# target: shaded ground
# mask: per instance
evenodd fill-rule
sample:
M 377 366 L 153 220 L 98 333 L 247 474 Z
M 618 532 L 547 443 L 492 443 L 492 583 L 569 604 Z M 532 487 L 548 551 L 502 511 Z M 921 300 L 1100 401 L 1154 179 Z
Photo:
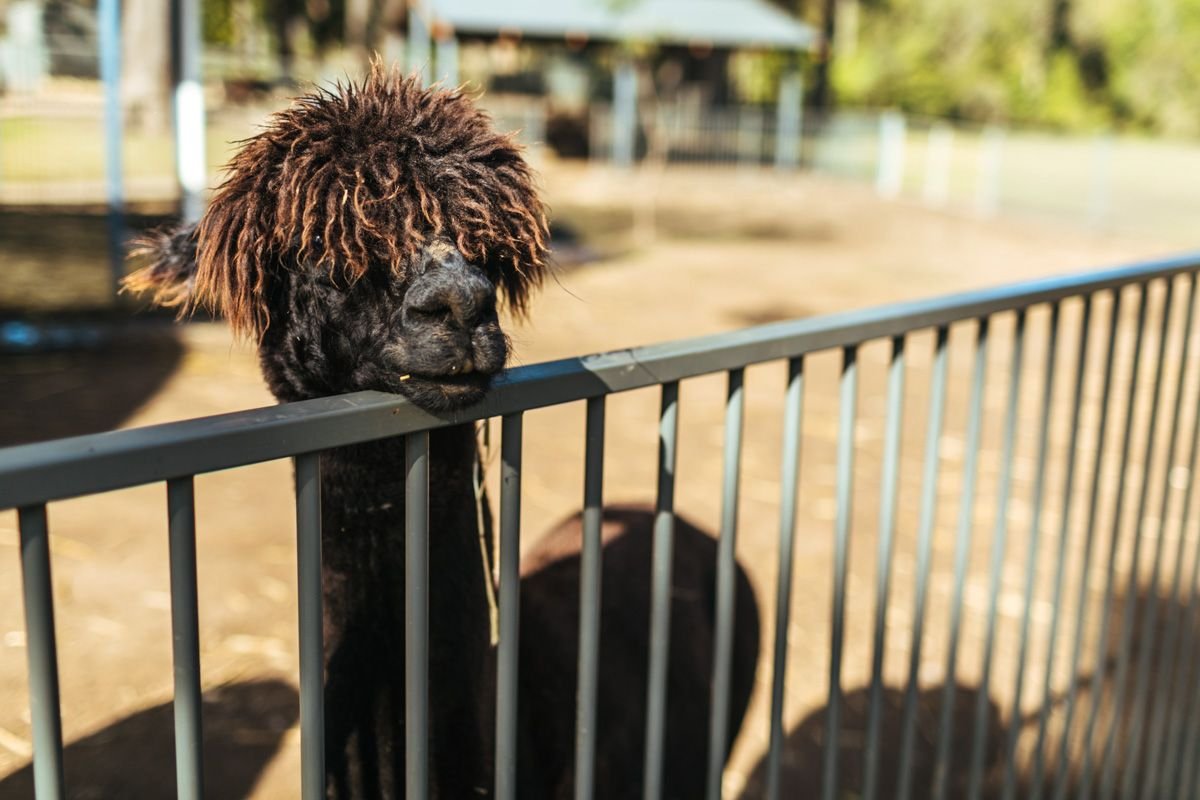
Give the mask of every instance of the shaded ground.
M 904 205 L 882 205 L 862 191 L 826 181 L 704 170 L 669 172 L 661 181 L 558 166 L 545 174 L 550 205 L 607 258 L 566 272 L 544 290 L 526 324 L 511 327 L 519 364 L 562 357 L 1109 264 L 1162 252 L 1158 244 L 944 216 Z M 82 741 L 169 699 L 171 683 L 164 489 L 150 486 L 50 506 L 66 737 Z M 197 478 L 202 662 L 206 687 L 261 677 L 295 682 L 295 571 L 290 466 L 275 462 Z M 61 412 L 37 398 L 69 395 L 117 374 L 130 390 L 93 424 L 143 425 L 269 404 L 252 353 L 218 324 L 194 324 L 180 329 L 177 356 L 148 358 L 134 348 L 106 367 L 88 363 L 11 371 L 30 438 L 62 430 Z M 1023 716 L 1038 707 L 1044 675 L 1067 438 L 1066 413 L 1079 307 L 1068 305 L 1056 380 L 1045 535 L 1031 549 L 1029 527 L 1047 314 L 1031 311 L 1008 547 L 1004 554 L 995 665 L 989 697 L 1005 721 L 1011 710 L 1027 559 L 1037 564 Z M 834 353 L 809 359 L 785 723 L 795 763 L 808 765 L 828 692 L 838 360 Z M 752 576 L 762 613 L 764 658 L 749 716 L 725 779 L 729 795 L 757 796 L 756 765 L 766 748 L 777 553 L 779 436 L 785 373 L 781 364 L 749 368 L 738 554 Z M 851 546 L 843 686 L 853 709 L 870 677 L 886 347 L 881 342 L 862 348 L 853 536 Z M 921 681 L 929 699 L 945 681 L 945 646 L 964 453 L 972 326 L 952 330 L 947 425 L 940 443 L 942 473 Z M 978 501 L 971 517 L 979 533 L 970 544 L 958 684 L 968 706 L 979 680 L 1006 380 L 1011 317 L 993 325 Z M 884 682 L 895 690 L 907 680 L 916 535 L 931 343 L 928 335 L 911 337 L 896 557 L 884 663 Z M 582 403 L 527 413 L 523 513 L 526 542 L 578 507 L 582 493 Z M 682 387 L 677 504 L 711 531 L 719 519 L 724 378 L 688 380 Z M 0 514 L 0 698 L 0 777 L 23 767 L 30 743 L 14 513 Z M 658 393 L 643 390 L 609 398 L 605 497 L 612 501 L 650 499 L 654 484 Z M 289 733 L 270 762 L 254 754 L 252 769 L 264 766 L 252 796 L 289 798 L 297 795 L 298 740 Z M 1087 424 L 1094 426 L 1100 346 L 1089 353 Z M 1065 597 L 1073 621 L 1079 547 L 1071 546 Z M 1180 534 L 1174 525 L 1161 536 L 1171 566 Z M 1068 671 L 1061 643 L 1051 683 L 1063 687 Z M 1095 610 L 1085 630 L 1086 653 L 1096 653 Z M 654 197 L 656 225 L 627 226 L 630 219 L 643 220 Z M 1128 576 L 1128 555 L 1121 545 L 1118 579 Z M 1130 335 L 1121 335 L 1121 364 L 1128 364 Z M 1095 452 L 1095 435 L 1078 443 L 1078 452 Z M 1067 643 L 1076 628 L 1064 622 L 1058 636 Z M 1164 475 L 1161 454 L 1145 474 Z M 1078 545 L 1080 513 L 1068 535 Z M 815 779 L 805 766 L 797 775 L 810 786 Z M 1089 609 L 1103 599 L 1089 588 Z M 1095 671 L 1090 655 L 1081 672 Z

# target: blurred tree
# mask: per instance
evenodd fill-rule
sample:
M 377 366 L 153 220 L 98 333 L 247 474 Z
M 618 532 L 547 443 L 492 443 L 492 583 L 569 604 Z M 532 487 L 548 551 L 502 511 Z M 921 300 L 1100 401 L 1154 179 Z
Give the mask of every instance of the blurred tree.
M 171 69 L 170 40 L 170 5 L 160 0 L 124 0 L 122 7 L 122 31 L 123 45 L 121 73 L 121 90 L 127 122 L 131 127 L 159 134 L 168 129 L 170 122 L 170 91 Z

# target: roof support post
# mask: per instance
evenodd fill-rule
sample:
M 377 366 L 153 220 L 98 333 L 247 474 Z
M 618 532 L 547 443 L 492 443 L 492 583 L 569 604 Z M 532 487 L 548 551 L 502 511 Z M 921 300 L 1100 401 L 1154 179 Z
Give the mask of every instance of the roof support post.
M 779 88 L 777 106 L 775 162 L 776 169 L 791 170 L 796 168 L 800 162 L 803 122 L 803 84 L 799 70 L 789 70 L 782 76 Z
M 623 168 L 630 168 L 635 161 L 637 130 L 637 71 L 631 58 L 623 57 L 617 63 L 614 73 L 612 121 L 613 125 L 612 138 L 612 158 L 614 165 Z

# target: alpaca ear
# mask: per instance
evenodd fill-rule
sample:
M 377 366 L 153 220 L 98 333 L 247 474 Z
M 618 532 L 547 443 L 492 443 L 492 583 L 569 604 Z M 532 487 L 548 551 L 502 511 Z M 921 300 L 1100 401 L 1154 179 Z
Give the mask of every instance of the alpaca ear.
M 124 278 L 122 282 L 122 290 L 140 293 L 150 292 L 155 305 L 180 309 L 181 316 L 193 305 L 197 266 L 196 224 L 191 224 L 156 230 L 143 235 L 134 241 L 129 252 L 130 260 L 145 263 L 142 267 Z

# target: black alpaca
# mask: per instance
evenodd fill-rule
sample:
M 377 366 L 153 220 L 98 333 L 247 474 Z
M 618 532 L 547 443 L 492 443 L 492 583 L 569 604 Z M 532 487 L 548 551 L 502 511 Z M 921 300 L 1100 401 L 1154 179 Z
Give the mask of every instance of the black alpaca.
M 400 393 L 434 413 L 453 411 L 478 401 L 507 359 L 508 345 L 497 318 L 497 290 L 518 312 L 546 272 L 548 234 L 540 200 L 519 150 L 458 92 L 427 90 L 378 68 L 362 84 L 302 98 L 243 146 L 198 226 L 149 236 L 139 250 L 150 263 L 129 279 L 130 288 L 153 290 L 157 302 L 187 310 L 203 304 L 227 316 L 236 331 L 257 339 L 263 377 L 281 402 L 369 389 Z M 388 439 L 322 454 L 323 580 L 325 603 L 327 781 L 330 797 L 404 797 L 404 500 L 402 439 Z M 478 513 L 472 473 L 478 457 L 473 426 L 459 424 L 430 434 L 430 771 L 433 796 L 445 799 L 491 796 L 495 664 L 489 638 L 488 571 L 480 552 L 491 551 L 490 516 Z M 521 798 L 569 797 L 572 779 L 579 525 L 569 521 L 548 537 L 523 571 L 519 780 Z M 597 797 L 629 798 L 641 781 L 648 611 L 649 513 L 627 509 L 609 516 L 606 536 Z M 665 796 L 690 800 L 701 791 L 707 732 L 715 544 L 681 519 L 676 548 Z M 738 628 L 729 739 L 731 744 L 749 699 L 758 647 L 758 615 L 745 573 L 739 573 Z

